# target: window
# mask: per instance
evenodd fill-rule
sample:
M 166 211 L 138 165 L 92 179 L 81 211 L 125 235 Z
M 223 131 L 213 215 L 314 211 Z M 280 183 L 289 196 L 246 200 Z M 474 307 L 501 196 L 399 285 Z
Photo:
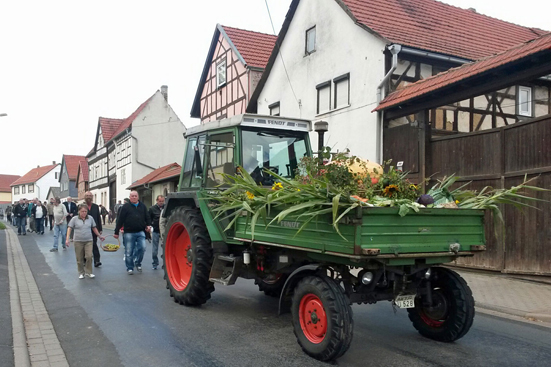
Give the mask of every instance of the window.
M 280 102 L 277 102 L 270 105 L 269 104 L 270 115 L 273 116 L 280 116 Z
M 57 181 L 58 177 L 58 172 L 55 172 L 55 178 Z
M 21 187 L 21 192 L 22 194 L 26 194 L 26 187 L 27 186 L 23 185 Z
M 217 84 L 217 88 L 219 88 L 225 85 L 226 83 L 226 60 L 221 61 L 217 66 L 216 72 Z
M 15 186 L 14 189 L 14 195 L 18 195 L 20 192 L 19 186 Z
M 316 31 L 316 27 L 314 26 L 306 31 L 306 35 L 305 40 L 306 38 L 305 45 L 305 54 L 308 55 L 314 52 L 315 52 Z
M 331 97 L 330 99 L 331 91 L 331 82 L 327 81 L 316 86 L 317 92 L 317 114 L 321 114 L 329 111 L 331 107 Z
M 34 184 L 29 184 L 28 187 L 28 193 L 34 193 Z
M 517 95 L 518 115 L 527 116 L 532 117 L 532 87 L 519 86 Z
M 121 168 L 121 184 L 126 184 L 126 175 L 124 167 L 122 170 Z
M 208 175 L 206 185 L 208 187 L 216 187 L 221 185 L 225 182 L 222 174 L 235 175 L 234 154 L 234 133 L 224 133 L 215 135 L 209 137 L 209 144 L 207 144 L 208 154 L 209 158 L 208 167 L 206 171 Z
M 334 109 L 347 106 L 350 104 L 349 97 L 350 86 L 349 81 L 350 78 L 348 73 L 333 79 L 333 81 L 335 90 L 334 95 Z

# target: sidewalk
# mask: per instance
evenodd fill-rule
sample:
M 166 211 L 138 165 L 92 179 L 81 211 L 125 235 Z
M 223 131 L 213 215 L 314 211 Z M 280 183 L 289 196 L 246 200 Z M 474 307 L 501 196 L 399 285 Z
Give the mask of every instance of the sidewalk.
M 508 274 L 492 273 L 485 271 L 467 270 L 459 268 L 452 268 L 457 272 L 466 280 L 472 291 L 475 301 L 476 308 L 484 310 L 488 310 L 521 317 L 533 321 L 541 321 L 551 323 L 551 285 L 548 277 L 542 277 L 541 281 L 522 280 Z

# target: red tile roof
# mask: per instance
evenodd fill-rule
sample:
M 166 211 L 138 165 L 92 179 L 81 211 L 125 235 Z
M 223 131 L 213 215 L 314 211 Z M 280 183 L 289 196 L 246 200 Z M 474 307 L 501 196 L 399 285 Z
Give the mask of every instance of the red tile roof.
M 14 186 L 23 184 L 34 183 L 52 170 L 58 167 L 60 165 L 56 164 L 55 165 L 51 165 L 40 167 L 35 168 L 26 173 L 26 174 L 11 184 L 10 186 Z
M 450 85 L 482 73 L 500 66 L 546 50 L 551 50 L 551 32 L 535 40 L 527 42 L 512 48 L 504 52 L 480 60 L 476 62 L 465 64 L 459 67 L 450 69 L 446 71 L 426 79 L 408 85 L 402 89 L 395 92 L 387 96 L 374 111 L 386 109 L 397 105 Z
M 230 27 L 222 26 L 223 29 L 242 56 L 248 66 L 261 68 L 265 68 L 274 46 L 277 39 L 277 36 Z
M 114 134 L 122 123 L 126 120 L 122 119 L 115 119 L 109 118 L 99 117 L 99 124 L 100 124 L 104 142 L 109 142 L 114 135 Z
M 86 159 L 79 161 L 79 172 L 82 172 L 83 180 L 84 182 L 88 182 L 89 180 L 89 168 L 88 163 Z
M 153 95 L 140 105 L 137 110 L 133 113 L 127 118 L 122 121 L 122 122 L 115 131 L 110 139 L 110 140 L 115 137 L 126 129 L 131 126 L 131 125 L 135 119 L 142 111 L 147 105 L 153 97 L 155 95 Z M 107 139 L 106 142 L 108 141 Z
M 79 161 L 87 159 L 83 156 L 65 155 L 63 155 L 64 164 L 65 164 L 69 178 L 69 180 L 75 181 L 77 178 L 79 164 Z
M 153 171 L 139 180 L 135 182 L 130 186 L 126 189 L 131 189 L 136 188 L 145 184 L 158 182 L 166 179 L 176 177 L 180 175 L 181 170 L 181 166 L 176 163 L 173 163 L 157 169 Z
M 547 32 L 534 28 L 530 28 L 517 25 L 433 0 L 341 0 L 348 8 L 357 22 L 371 29 L 389 41 L 399 44 L 473 60 L 503 51 L 516 45 L 538 37 Z
M 11 192 L 11 188 L 10 185 L 21 177 L 22 176 L 16 175 L 4 175 L 0 174 L 0 192 Z

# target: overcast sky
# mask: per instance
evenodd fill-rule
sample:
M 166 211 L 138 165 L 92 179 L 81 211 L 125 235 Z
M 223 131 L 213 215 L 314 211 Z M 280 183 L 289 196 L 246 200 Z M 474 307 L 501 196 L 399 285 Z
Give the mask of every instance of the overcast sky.
M 197 120 L 188 117 L 216 23 L 267 33 L 273 33 L 264 0 L 205 0 L 201 1 L 167 0 L 148 1 L 138 0 L 97 0 L 92 2 L 48 0 L 12 1 L 2 0 L 0 6 L 0 113 L 7 113 L 8 117 L 0 117 L 0 138 L 2 153 L 0 160 L 0 174 L 24 174 L 34 167 L 61 161 L 62 154 L 85 155 L 93 147 L 98 117 L 125 118 L 164 84 L 168 85 L 169 103 L 187 127 L 199 124 Z M 446 3 L 465 8 L 474 7 L 480 13 L 526 26 L 550 30 L 551 1 L 546 0 L 447 0 Z M 277 35 L 291 0 L 268 0 Z

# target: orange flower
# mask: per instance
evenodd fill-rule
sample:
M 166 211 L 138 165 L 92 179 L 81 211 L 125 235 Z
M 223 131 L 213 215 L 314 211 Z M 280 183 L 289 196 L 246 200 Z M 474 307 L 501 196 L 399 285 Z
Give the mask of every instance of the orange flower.
M 369 199 L 367 198 L 363 198 L 357 195 L 352 195 L 351 197 L 365 203 L 367 203 Z

